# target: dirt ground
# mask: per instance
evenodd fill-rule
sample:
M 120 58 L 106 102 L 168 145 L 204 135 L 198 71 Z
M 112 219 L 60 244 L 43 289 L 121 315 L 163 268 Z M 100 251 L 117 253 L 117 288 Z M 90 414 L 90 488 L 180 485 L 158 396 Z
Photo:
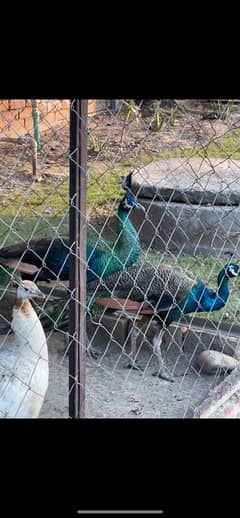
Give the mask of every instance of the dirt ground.
M 163 357 L 165 365 L 174 376 L 176 381 L 172 383 L 158 378 L 151 375 L 157 370 L 158 364 L 149 347 L 145 344 L 141 349 L 138 359 L 141 364 L 146 366 L 143 372 L 127 368 L 129 347 L 123 349 L 122 345 L 106 341 L 103 334 L 99 331 L 94 342 L 94 346 L 100 354 L 98 360 L 87 357 L 86 364 L 86 418 L 191 418 L 195 409 L 223 379 L 223 375 L 215 375 L 200 374 L 196 364 L 196 358 L 203 349 L 201 343 L 194 340 L 186 345 L 184 352 L 181 353 L 177 344 L 172 344 L 163 350 Z M 49 363 L 49 385 L 39 418 L 51 419 L 62 418 L 68 418 L 68 363 L 67 348 L 68 338 L 61 332 L 53 332 L 48 337 Z M 0 344 L 4 343 L 4 347 L 14 339 L 12 334 L 6 340 L 5 335 L 0 335 Z
M 144 372 L 126 369 L 127 358 L 120 346 L 112 343 L 105 354 L 106 345 L 99 335 L 98 344 L 98 349 L 102 354 L 97 361 L 91 358 L 87 358 L 86 380 L 86 418 L 188 418 L 192 417 L 194 409 L 205 399 L 211 390 L 223 379 L 223 375 L 214 375 L 200 374 L 196 366 L 196 358 L 201 349 L 194 343 L 187 347 L 183 354 L 179 354 L 179 348 L 173 344 L 164 354 L 165 364 L 176 377 L 173 383 L 152 376 L 158 365 L 148 346 L 143 347 L 139 356 L 140 362 L 147 366 Z M 66 348 L 66 342 L 62 334 L 55 332 L 48 341 L 49 349 L 49 364 L 50 374 L 49 387 L 39 418 L 68 418 L 68 359 L 64 352 Z M 179 373 L 185 375 L 177 377 Z

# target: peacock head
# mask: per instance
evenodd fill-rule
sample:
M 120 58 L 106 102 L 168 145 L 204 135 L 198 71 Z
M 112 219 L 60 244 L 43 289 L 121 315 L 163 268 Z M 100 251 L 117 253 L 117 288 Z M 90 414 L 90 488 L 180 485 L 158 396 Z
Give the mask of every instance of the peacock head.
M 224 268 L 224 273 L 226 277 L 231 278 L 235 277 L 240 276 L 240 266 L 234 263 L 228 263 Z
M 45 298 L 45 294 L 37 287 L 35 283 L 29 280 L 22 280 L 18 282 L 17 293 L 17 298 L 24 300 L 25 299 L 29 299 L 38 297 L 39 298 Z
M 141 204 L 139 204 L 135 196 L 131 194 L 129 193 L 130 192 L 126 193 L 124 197 L 120 203 L 120 206 L 118 206 L 126 211 L 129 211 L 134 208 L 136 207 L 139 208 L 143 208 Z

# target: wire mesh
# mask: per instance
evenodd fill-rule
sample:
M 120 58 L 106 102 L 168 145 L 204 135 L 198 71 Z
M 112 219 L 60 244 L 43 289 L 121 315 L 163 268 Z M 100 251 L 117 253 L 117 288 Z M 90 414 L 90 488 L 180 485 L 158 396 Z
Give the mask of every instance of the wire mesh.
M 239 412 L 238 400 L 239 330 L 239 201 L 240 197 L 239 162 L 239 142 L 240 116 L 238 100 L 94 100 L 88 102 L 87 193 L 86 301 L 80 303 L 81 315 L 80 326 L 87 322 L 86 401 L 85 416 L 91 418 L 105 417 L 142 418 L 237 417 Z M 0 355 L 1 375 L 0 400 L 17 417 L 18 411 L 11 401 L 20 400 L 23 408 L 30 408 L 24 401 L 36 392 L 42 403 L 38 416 L 48 418 L 69 416 L 68 400 L 69 350 L 73 339 L 69 324 L 69 308 L 74 286 L 69 287 L 69 261 L 72 251 L 69 240 L 69 204 L 70 115 L 69 100 L 39 100 L 38 105 L 40 136 L 40 149 L 36 152 L 31 102 L 23 100 L 2 100 L 0 104 L 0 152 L 2 156 L 0 172 L 1 190 L 0 233 L 1 294 L 0 303 L 1 346 Z M 15 276 L 20 270 L 22 278 L 33 280 L 46 296 L 42 303 L 37 297 L 32 303 L 43 326 L 46 340 L 35 355 L 23 356 L 22 367 L 18 367 L 19 349 L 8 355 L 11 342 L 19 340 L 21 334 L 30 347 L 38 335 L 21 325 L 14 337 L 11 331 L 16 290 L 23 281 Z M 41 388 L 39 395 L 31 380 L 36 372 L 44 377 L 38 364 L 43 350 L 48 352 L 49 383 L 46 392 Z M 17 379 L 25 388 L 21 397 Z M 7 410 L 3 410 L 3 417 L 10 417 Z M 79 215 L 84 220 L 85 214 L 80 210 Z M 33 400 L 32 406 L 35 410 L 38 404 Z

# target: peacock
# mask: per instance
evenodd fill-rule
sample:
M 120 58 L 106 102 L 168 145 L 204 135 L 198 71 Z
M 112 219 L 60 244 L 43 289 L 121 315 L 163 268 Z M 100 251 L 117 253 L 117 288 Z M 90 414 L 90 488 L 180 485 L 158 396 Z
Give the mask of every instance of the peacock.
M 129 217 L 131 210 L 136 207 L 141 207 L 136 198 L 128 191 L 119 204 L 116 225 L 117 236 L 115 241 L 107 240 L 88 234 L 87 239 L 87 282 L 90 282 L 128 267 L 136 263 L 141 254 L 141 248 L 139 236 Z M 22 275 L 23 279 L 47 281 L 52 280 L 60 280 L 65 281 L 69 279 L 69 267 L 70 245 L 68 237 L 64 236 L 56 238 L 44 238 L 8 246 L 0 249 L 0 263 L 17 269 Z
M 16 301 L 13 307 L 11 325 L 14 335 L 14 342 L 6 347 L 0 350 L 0 418 L 38 418 L 48 386 L 49 367 L 48 366 L 48 352 L 45 334 L 39 319 L 29 300 L 36 297 L 44 298 L 45 296 L 32 281 L 26 280 L 18 280 L 18 286 L 16 292 Z
M 230 262 L 218 273 L 218 287 L 216 292 L 208 288 L 201 279 L 194 277 L 192 273 L 184 273 L 181 269 L 163 265 L 157 267 L 140 265 L 129 268 L 123 272 L 114 274 L 104 279 L 99 283 L 95 282 L 89 284 L 87 289 L 91 292 L 95 303 L 120 311 L 134 321 L 134 316 L 143 316 L 143 318 L 152 318 L 157 321 L 160 329 L 154 336 L 152 341 L 153 349 L 159 360 L 159 367 L 158 376 L 169 381 L 174 381 L 173 375 L 169 374 L 163 363 L 161 352 L 161 346 L 164 330 L 173 322 L 179 320 L 182 315 L 197 312 L 208 312 L 216 311 L 225 306 L 229 296 L 228 280 L 240 276 L 240 268 L 237 264 Z M 130 366 L 139 368 L 134 359 L 136 352 L 137 331 L 133 326 L 133 332 L 131 337 L 132 345 L 130 355 L 131 359 Z

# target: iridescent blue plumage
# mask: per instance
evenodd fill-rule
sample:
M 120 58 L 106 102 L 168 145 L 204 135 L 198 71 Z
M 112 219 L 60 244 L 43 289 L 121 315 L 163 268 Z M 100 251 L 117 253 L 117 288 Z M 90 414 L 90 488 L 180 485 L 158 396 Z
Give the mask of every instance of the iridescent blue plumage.
M 157 333 L 153 339 L 153 346 L 159 361 L 159 371 L 155 374 L 159 377 L 170 381 L 174 381 L 174 378 L 170 372 L 165 368 L 161 353 L 161 349 L 162 333 L 164 328 L 169 326 L 173 322 L 178 320 L 184 315 L 197 312 L 209 312 L 216 311 L 224 307 L 228 299 L 229 295 L 228 283 L 229 279 L 240 276 L 240 267 L 233 263 L 225 265 L 218 275 L 218 288 L 216 292 L 206 287 L 206 286 L 199 278 L 192 288 L 187 296 L 180 300 L 176 306 L 159 313 L 157 318 L 160 326 L 160 333 Z M 158 309 L 162 309 L 159 306 Z
M 233 263 L 227 263 L 218 275 L 218 289 L 215 291 L 207 287 L 201 279 L 196 278 L 189 272 L 185 273 L 179 268 L 167 266 L 164 264 L 154 267 L 150 265 L 145 266 L 141 264 L 126 269 L 122 272 L 113 274 L 104 278 L 104 281 L 100 287 L 98 293 L 107 291 L 109 296 L 113 295 L 125 299 L 129 298 L 133 301 L 144 302 L 146 308 L 152 309 L 152 313 L 159 313 L 159 317 L 166 319 L 167 325 L 175 319 L 177 320 L 181 315 L 194 312 L 202 312 L 215 311 L 221 309 L 227 302 L 229 295 L 228 281 L 232 278 L 239 276 L 240 267 Z M 95 291 L 98 286 L 96 282 L 88 285 L 88 291 Z
M 114 242 L 102 240 L 102 245 L 96 247 L 88 245 L 87 248 L 87 283 L 109 275 L 113 273 L 124 269 L 136 263 L 141 254 L 141 248 L 138 234 L 135 228 L 132 224 L 129 218 L 129 214 L 132 208 L 141 206 L 137 202 L 136 198 L 129 193 L 127 193 L 119 205 L 116 225 L 117 229 L 117 236 Z
M 218 288 L 216 292 L 210 289 L 198 278 L 197 281 L 193 286 L 189 293 L 173 307 L 166 312 L 162 312 L 160 317 L 166 326 L 170 325 L 170 323 L 179 319 L 182 315 L 197 312 L 209 312 L 216 311 L 225 306 L 229 296 L 228 280 L 240 275 L 240 267 L 234 263 L 229 263 L 218 273 Z M 155 307 L 159 310 L 165 307 L 161 303 Z
M 131 210 L 135 207 L 140 207 L 135 197 L 129 193 L 126 193 L 119 205 L 117 217 L 116 230 L 116 239 L 113 241 L 106 240 L 100 236 L 87 235 L 87 249 L 86 253 L 87 265 L 87 282 L 95 280 L 121 270 L 136 263 L 141 254 L 141 248 L 138 234 L 131 222 L 129 217 Z M 69 280 L 69 259 L 70 255 L 69 246 L 69 240 L 67 237 L 55 238 L 57 239 L 45 238 L 37 240 L 32 240 L 27 243 L 20 243 L 4 248 L 0 250 L 0 262 L 8 264 L 9 260 L 18 259 L 19 263 L 19 270 L 22 271 L 22 277 L 26 278 L 42 280 Z M 30 265 L 34 265 L 41 270 L 36 274 L 26 273 L 26 270 L 21 270 L 21 262 Z

